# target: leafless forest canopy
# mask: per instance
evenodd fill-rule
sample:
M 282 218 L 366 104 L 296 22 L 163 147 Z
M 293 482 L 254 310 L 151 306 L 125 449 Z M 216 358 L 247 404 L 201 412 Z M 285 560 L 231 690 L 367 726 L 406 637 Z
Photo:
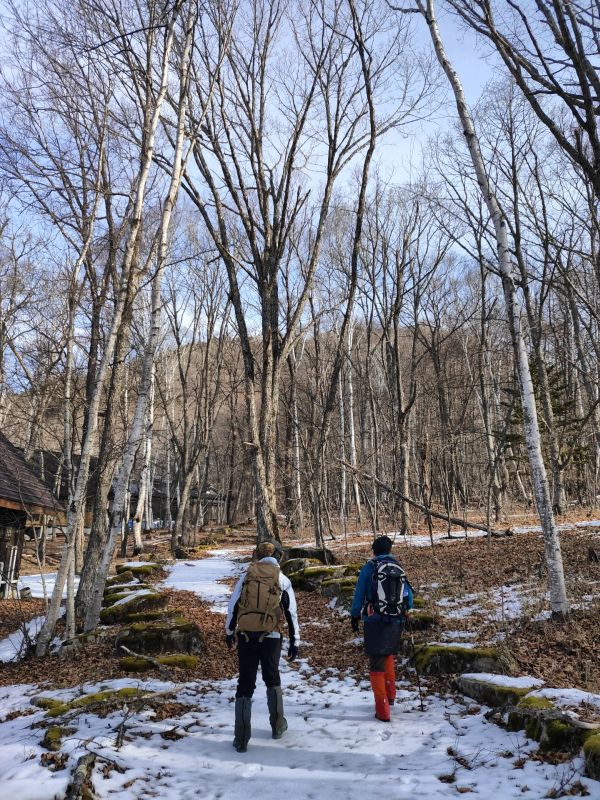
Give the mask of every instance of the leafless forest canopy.
M 134 517 L 132 547 L 145 527 L 160 519 L 184 545 L 209 514 L 223 524 L 254 518 L 260 539 L 311 530 L 318 544 L 347 525 L 410 531 L 429 517 L 413 504 L 502 531 L 512 508 L 529 507 L 541 515 L 550 562 L 558 564 L 555 518 L 573 505 L 589 508 L 598 500 L 600 468 L 600 258 L 599 243 L 600 141 L 598 133 L 600 7 L 597 2 L 454 0 L 440 2 L 438 26 L 434 4 L 352 0 L 85 0 L 29 4 L 8 0 L 2 6 L 7 30 L 0 105 L 0 428 L 37 466 L 66 506 L 64 575 L 82 571 L 77 609 L 90 628 L 95 618 L 93 582 Z M 443 41 L 465 27 L 496 66 L 477 103 L 468 108 L 458 77 L 443 50 Z M 410 170 L 406 165 L 405 141 L 412 142 Z

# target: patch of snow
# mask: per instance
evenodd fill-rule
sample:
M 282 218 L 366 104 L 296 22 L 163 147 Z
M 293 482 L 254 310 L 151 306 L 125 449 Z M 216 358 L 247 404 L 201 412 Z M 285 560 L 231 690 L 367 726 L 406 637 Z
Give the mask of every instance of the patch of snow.
M 468 649 L 472 649 L 480 646 L 475 643 L 471 642 L 458 641 L 450 642 L 444 641 L 442 642 L 428 642 L 428 646 L 451 647 L 455 648 Z
M 493 620 L 500 621 L 505 619 L 512 620 L 519 619 L 523 613 L 523 600 L 521 595 L 522 587 L 512 586 L 513 587 L 504 586 L 494 589 L 491 593 L 491 597 L 496 607 L 496 611 L 491 614 L 489 618 Z
M 452 607 L 471 604 L 477 601 L 481 595 L 476 593 L 477 594 L 468 594 L 461 597 L 444 597 L 437 601 L 437 605 L 441 607 Z
M 118 566 L 125 567 L 128 569 L 145 566 L 156 566 L 158 562 L 154 561 L 135 561 L 131 562 L 124 562 Z
M 32 575 L 23 575 L 18 580 L 18 587 L 19 591 L 26 587 L 30 589 L 32 598 L 44 598 L 44 584 L 48 600 L 51 596 L 56 582 L 57 573 L 53 573 L 45 573 L 43 577 L 43 583 L 40 574 Z M 75 590 L 78 587 L 79 579 L 76 575 L 75 580 Z M 66 585 L 61 596 L 66 599 Z
M 483 681 L 498 686 L 505 686 L 519 688 L 529 688 L 533 689 L 544 686 L 544 681 L 531 676 L 521 676 L 515 677 L 506 675 L 486 673 L 464 673 L 461 677 Z
M 538 696 L 547 698 L 561 708 L 573 708 L 585 704 L 594 708 L 600 713 L 600 695 L 573 688 L 545 688 L 532 693 Z
M 225 550 L 210 551 L 209 557 L 197 561 L 187 562 L 178 562 L 169 567 L 169 574 L 167 578 L 161 585 L 170 588 L 190 591 L 196 594 L 202 599 L 211 603 L 212 610 L 221 613 L 226 613 L 231 588 L 227 584 L 217 582 L 229 578 L 237 578 L 246 566 L 233 560 L 230 551 Z
M 600 520 L 587 520 L 571 523 L 562 523 L 557 525 L 558 531 L 566 531 L 578 528 L 585 528 L 589 527 L 596 528 L 600 528 Z M 532 533 L 542 533 L 542 527 L 533 525 L 535 526 L 519 526 L 511 528 L 515 534 L 534 532 Z
M 551 619 L 552 613 L 550 610 L 544 610 L 532 617 L 532 621 L 535 622 L 546 621 Z
M 481 605 L 476 605 L 470 606 L 466 606 L 444 611 L 444 616 L 449 619 L 463 619 L 473 615 L 482 611 Z
M 127 583 L 119 584 L 113 584 L 106 587 L 108 589 L 110 589 L 111 593 L 116 593 L 124 589 L 128 590 L 139 586 L 140 582 L 136 580 Z
M 442 634 L 442 638 L 445 642 L 447 640 L 464 639 L 469 639 L 476 638 L 477 634 L 471 631 L 444 631 Z
M 19 655 L 21 655 L 25 637 L 21 628 L 4 639 L 0 641 L 0 661 L 5 663 L 9 662 L 16 661 Z M 43 624 L 45 616 L 38 616 L 26 623 L 27 639 L 34 642 Z
M 134 598 L 138 599 L 139 598 L 148 597 L 157 595 L 156 591 L 152 589 L 142 589 L 128 593 L 125 597 L 121 598 L 108 607 L 113 608 L 130 602 Z
M 4 639 L 0 641 L 0 662 L 6 663 L 16 661 L 22 653 L 24 638 L 23 630 L 19 629 Z M 31 642 L 35 642 L 46 616 L 38 616 L 25 623 L 27 633 L 27 637 Z M 62 640 L 55 637 L 51 643 L 51 650 L 55 651 L 60 647 Z M 59 618 L 63 616 L 65 612 L 64 607 L 59 610 Z

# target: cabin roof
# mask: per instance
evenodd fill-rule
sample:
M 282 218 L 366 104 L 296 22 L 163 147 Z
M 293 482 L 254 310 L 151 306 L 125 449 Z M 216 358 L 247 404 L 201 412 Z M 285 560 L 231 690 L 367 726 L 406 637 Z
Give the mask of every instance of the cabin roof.
M 17 510 L 22 509 L 28 510 L 34 513 L 62 510 L 62 508 L 49 489 L 40 479 L 22 455 L 1 432 L 0 435 L 0 506 L 6 508 Z

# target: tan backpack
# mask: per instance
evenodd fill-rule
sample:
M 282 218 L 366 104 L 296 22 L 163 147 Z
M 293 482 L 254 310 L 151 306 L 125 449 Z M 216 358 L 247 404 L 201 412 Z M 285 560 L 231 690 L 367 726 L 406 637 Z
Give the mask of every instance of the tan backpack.
M 243 632 L 260 632 L 266 634 L 270 633 L 278 628 L 282 614 L 282 610 L 280 605 L 282 593 L 279 583 L 279 566 L 270 563 L 260 562 L 252 562 L 248 568 L 238 604 L 237 621 L 237 629 Z

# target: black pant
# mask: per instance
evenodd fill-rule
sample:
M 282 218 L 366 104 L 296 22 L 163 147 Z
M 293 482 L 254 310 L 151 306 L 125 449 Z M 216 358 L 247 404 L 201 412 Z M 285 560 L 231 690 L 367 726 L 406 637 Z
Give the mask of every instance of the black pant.
M 255 690 L 258 667 L 260 662 L 263 681 L 268 688 L 280 686 L 279 663 L 281 653 L 282 639 L 266 637 L 260 642 L 260 634 L 248 634 L 238 633 L 238 642 L 239 674 L 236 698 L 244 697 L 251 698 Z
M 369 655 L 369 664 L 371 672 L 383 672 L 385 668 L 385 659 L 388 657 L 385 655 Z

